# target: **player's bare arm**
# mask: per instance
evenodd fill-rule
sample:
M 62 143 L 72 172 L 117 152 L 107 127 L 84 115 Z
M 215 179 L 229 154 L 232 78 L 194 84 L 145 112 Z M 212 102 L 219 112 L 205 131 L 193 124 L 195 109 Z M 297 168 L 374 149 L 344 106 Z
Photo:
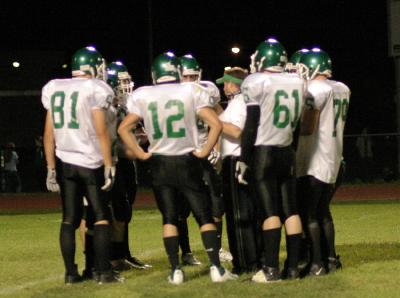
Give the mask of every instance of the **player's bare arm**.
M 238 139 L 241 137 L 242 131 L 239 127 L 231 123 L 227 122 L 222 122 L 223 129 L 222 132 L 223 134 L 227 135 L 236 139 Z
M 317 127 L 318 126 L 320 111 L 315 109 L 305 109 L 303 112 L 301 120 L 301 126 L 300 135 L 306 136 L 309 135 L 313 134 Z
M 47 164 L 47 167 L 51 169 L 55 169 L 55 141 L 53 129 L 53 122 L 52 118 L 51 111 L 49 110 L 46 115 L 43 143 L 44 147 L 46 160 Z
M 203 158 L 207 157 L 215 145 L 222 130 L 222 125 L 216 113 L 213 109 L 209 108 L 203 108 L 199 110 L 198 114 L 203 121 L 208 124 L 209 128 L 210 128 L 207 141 L 205 145 L 203 147 L 200 152 L 194 152 L 193 154 L 199 158 Z
M 92 110 L 92 115 L 94 123 L 94 127 L 96 131 L 104 161 L 104 166 L 109 167 L 113 166 L 112 165 L 111 142 L 111 141 L 109 133 L 106 124 L 105 115 L 105 111 L 100 109 L 95 109 L 97 110 Z
M 118 129 L 118 133 L 123 141 L 127 147 L 127 149 L 132 151 L 133 155 L 139 159 L 143 160 L 147 160 L 151 157 L 151 153 L 144 151 L 138 144 L 136 137 L 132 132 L 133 128 L 136 126 L 140 119 L 136 114 L 130 113 L 124 119 L 121 123 Z

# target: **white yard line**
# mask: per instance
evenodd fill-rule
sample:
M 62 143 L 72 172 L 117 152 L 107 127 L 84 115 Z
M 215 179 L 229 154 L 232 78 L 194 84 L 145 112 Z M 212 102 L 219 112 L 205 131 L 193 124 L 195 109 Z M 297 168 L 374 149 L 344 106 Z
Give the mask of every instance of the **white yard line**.
M 26 288 L 30 287 L 35 286 L 49 282 L 51 282 L 57 280 L 62 280 L 63 276 L 64 275 L 60 275 L 56 276 L 50 277 L 49 278 L 32 281 L 25 283 L 24 284 L 10 287 L 5 287 L 7 288 L 0 289 L 0 295 L 7 295 L 14 294 L 14 293 L 25 289 Z

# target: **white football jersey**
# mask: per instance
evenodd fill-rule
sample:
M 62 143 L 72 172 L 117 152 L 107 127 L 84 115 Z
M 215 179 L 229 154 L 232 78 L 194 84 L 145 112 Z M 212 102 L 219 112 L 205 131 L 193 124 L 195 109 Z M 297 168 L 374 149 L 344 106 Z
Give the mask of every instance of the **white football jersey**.
M 210 102 L 214 108 L 221 100 L 220 96 L 220 92 L 218 88 L 213 82 L 207 81 L 200 81 L 199 84 L 203 87 L 209 92 L 210 98 Z M 208 127 L 206 123 L 204 123 L 201 119 L 197 119 L 197 124 L 199 132 L 199 145 L 202 146 L 207 142 L 208 134 Z
M 297 167 L 297 176 L 299 177 L 307 175 L 311 175 L 323 182 L 333 184 L 336 180 L 342 158 L 343 146 L 343 134 L 349 103 L 350 95 L 350 91 L 348 87 L 342 83 L 329 80 L 313 80 L 308 83 L 308 92 L 314 100 L 307 102 L 320 111 L 319 122 L 315 132 L 311 135 L 307 136 L 300 136 L 296 155 Z
M 223 122 L 226 122 L 234 125 L 243 130 L 245 124 L 246 118 L 246 105 L 243 98 L 243 94 L 238 94 L 233 97 L 229 102 L 224 112 L 219 115 L 219 119 Z M 241 140 L 232 137 L 222 133 L 221 138 L 221 154 L 222 158 L 229 156 L 240 156 L 241 152 Z
M 196 123 L 198 110 L 205 107 L 212 107 L 213 105 L 208 91 L 196 83 L 179 83 L 163 84 L 139 88 L 129 96 L 127 106 L 129 112 L 137 115 L 144 120 L 144 124 L 150 144 L 149 149 L 153 154 L 170 155 L 182 155 L 201 148 L 199 145 L 199 135 Z
M 56 156 L 60 158 L 63 162 L 94 169 L 100 167 L 103 163 L 103 158 L 92 119 L 92 110 L 99 109 L 108 109 L 112 101 L 114 94 L 113 90 L 104 82 L 97 79 L 73 78 L 71 79 L 58 79 L 50 81 L 43 87 L 42 94 L 42 103 L 45 108 L 51 112 L 53 119 L 54 131 L 56 146 Z
M 260 118 L 255 145 L 263 145 L 283 147 L 289 146 L 292 142 L 293 138 L 293 132 L 298 122 L 302 110 L 305 87 L 304 81 L 300 78 L 286 73 L 254 73 L 247 77 L 242 84 L 241 89 L 247 106 L 256 105 L 260 106 Z

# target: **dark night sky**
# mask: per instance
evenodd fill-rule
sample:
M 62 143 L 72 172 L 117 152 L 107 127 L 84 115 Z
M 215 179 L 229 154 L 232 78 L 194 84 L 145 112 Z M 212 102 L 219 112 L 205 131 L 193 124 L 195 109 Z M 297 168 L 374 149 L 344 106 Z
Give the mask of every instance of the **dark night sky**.
M 173 50 L 178 56 L 191 52 L 201 63 L 205 79 L 213 80 L 222 74 L 224 66 L 234 64 L 245 67 L 249 65 L 249 56 L 264 38 L 274 36 L 284 45 L 290 54 L 302 47 L 319 46 L 328 52 L 333 60 L 334 78 L 346 83 L 353 90 L 346 133 L 358 133 L 363 126 L 370 124 L 372 132 L 395 132 L 393 93 L 393 61 L 387 55 L 387 36 L 386 1 L 371 0 L 367 6 L 364 1 L 237 1 L 204 1 L 152 1 L 152 15 L 153 57 L 166 50 Z M 32 7 L 18 1 L 18 8 L 1 1 L 0 8 L 1 47 L 2 51 L 29 50 L 63 51 L 67 63 L 75 50 L 90 44 L 95 45 L 108 61 L 120 59 L 126 63 L 138 87 L 149 82 L 149 25 L 148 2 L 140 0 L 124 6 L 119 0 L 113 4 L 94 4 L 99 1 L 81 1 L 77 4 L 72 4 L 68 1 L 52 1 L 48 4 L 37 4 L 42 1 L 31 1 L 36 4 Z M 230 53 L 230 47 L 237 43 L 243 50 L 235 59 Z M 47 73 L 48 80 L 56 77 L 61 73 Z

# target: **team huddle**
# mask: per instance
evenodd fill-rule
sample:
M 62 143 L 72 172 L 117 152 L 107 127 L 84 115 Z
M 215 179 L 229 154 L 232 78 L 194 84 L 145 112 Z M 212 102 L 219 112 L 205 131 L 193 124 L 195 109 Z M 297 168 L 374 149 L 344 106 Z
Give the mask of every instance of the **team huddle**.
M 343 267 L 335 249 L 335 230 L 329 204 L 344 172 L 343 152 L 343 132 L 351 93 L 344 83 L 332 80 L 332 63 L 327 53 L 319 48 L 298 50 L 289 59 L 283 45 L 271 37 L 261 43 L 251 57 L 250 72 L 240 67 L 227 68 L 215 84 L 221 84 L 228 102 L 223 109 L 219 89 L 213 82 L 200 80 L 202 71 L 196 59 L 188 54 L 177 58 L 171 51 L 154 58 L 151 70 L 153 85 L 133 89 L 133 83 L 126 67 L 119 61 L 107 65 L 98 51 L 90 46 L 77 51 L 72 58 L 72 79 L 54 79 L 43 87 L 42 102 L 47 112 L 44 135 L 44 145 L 48 170 L 47 189 L 61 193 L 63 215 L 60 233 L 60 245 L 65 267 L 65 284 L 71 284 L 92 278 L 99 284 L 125 281 L 119 272 L 132 268 L 147 269 L 152 267 L 130 255 L 128 232 L 136 190 L 135 159 L 147 162 L 150 169 L 152 190 L 162 217 L 164 246 L 172 269 L 168 277 L 169 283 L 178 285 L 186 281 L 182 265 L 201 265 L 190 249 L 187 220 L 191 212 L 199 226 L 202 241 L 210 263 L 209 271 L 211 282 L 224 282 L 237 279 L 241 273 L 253 273 L 252 282 L 268 283 L 286 279 L 298 279 L 305 276 L 321 276 Z M 85 269 L 81 275 L 75 263 L 75 230 L 84 225 Z M 285 228 L 287 257 L 281 271 L 278 265 L 282 224 Z M 225 214 L 229 252 L 221 248 L 222 223 Z M 231 272 L 220 263 L 232 261 Z

